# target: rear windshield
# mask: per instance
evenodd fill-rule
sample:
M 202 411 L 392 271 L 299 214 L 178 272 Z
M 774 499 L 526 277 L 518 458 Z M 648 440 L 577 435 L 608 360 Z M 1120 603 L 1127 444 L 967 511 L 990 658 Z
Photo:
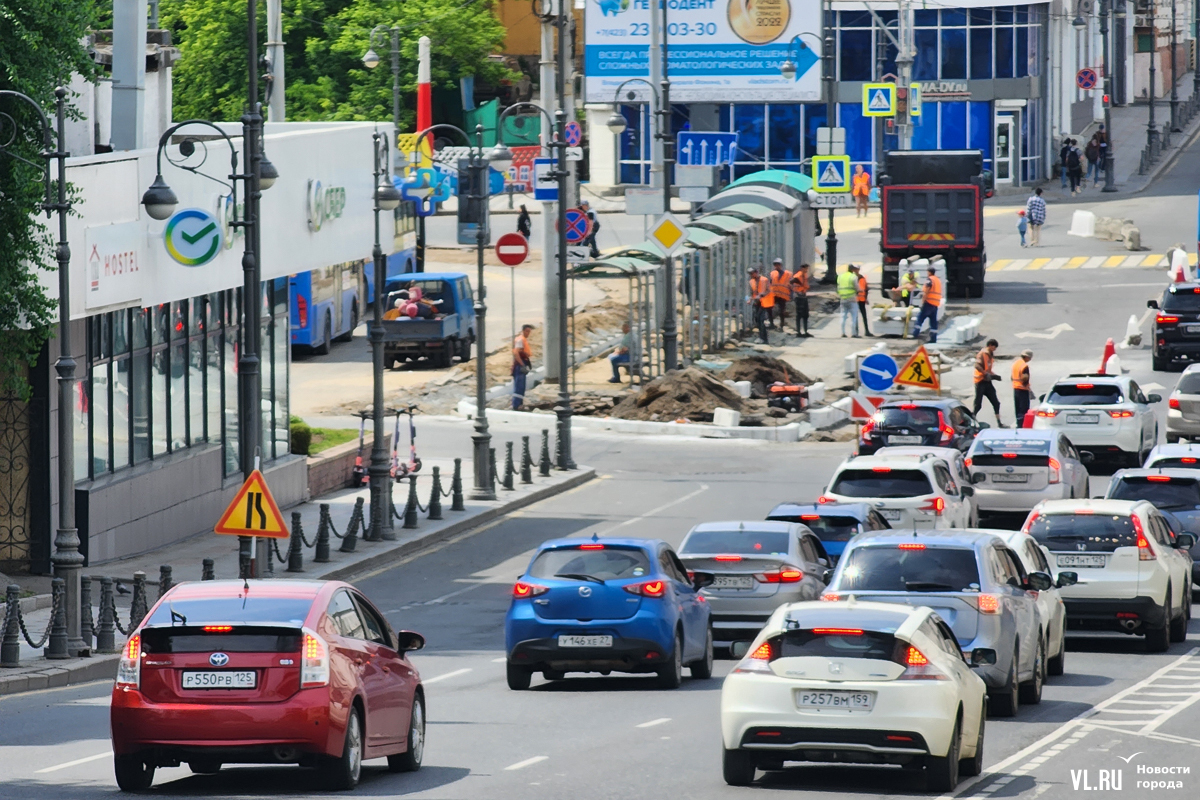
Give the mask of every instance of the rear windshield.
M 950 548 L 902 549 L 897 546 L 870 546 L 854 549 L 841 569 L 837 585 L 838 591 L 942 591 L 955 592 L 980 590 L 980 580 L 975 553 L 972 549 Z
M 309 598 L 256 597 L 252 594 L 243 597 L 179 599 L 160 605 L 146 622 L 150 625 L 171 625 L 173 621 L 180 625 L 201 625 L 213 623 L 243 623 L 266 622 L 286 623 L 301 626 L 307 617 L 313 601 Z
M 1176 390 L 1183 394 L 1200 394 L 1200 372 L 1194 372 L 1182 375 L 1176 386 Z
M 601 549 L 589 549 L 573 548 L 545 550 L 536 557 L 529 570 L 529 576 L 537 578 L 548 578 L 584 575 L 605 580 L 639 577 L 650 573 L 650 562 L 646 553 L 640 549 L 605 546 Z
M 831 488 L 831 493 L 851 497 L 890 498 L 901 498 L 919 496 L 932 493 L 932 487 L 924 471 L 908 469 L 888 469 L 880 468 L 880 472 L 873 469 L 848 469 L 840 472 Z
M 894 654 L 896 640 L 892 634 L 871 631 L 855 628 L 816 628 L 812 630 L 789 630 L 778 638 L 781 658 L 796 657 L 832 657 L 891 660 Z M 847 633 L 825 633 L 819 631 L 834 631 L 843 630 Z
M 822 541 L 833 542 L 842 542 L 847 541 L 859 531 L 859 522 L 855 517 L 805 515 L 798 520 L 812 530 Z
M 299 629 L 276 629 L 246 626 L 234 626 L 232 631 L 204 631 L 202 627 L 190 626 L 144 629 L 142 633 L 142 646 L 149 653 L 244 652 L 295 652 L 299 650 L 302 633 Z
M 1045 402 L 1049 404 L 1058 403 L 1070 405 L 1109 405 L 1119 403 L 1123 401 L 1120 387 L 1116 385 L 1082 383 L 1084 384 L 1064 384 L 1056 385 L 1047 397 Z
M 688 536 L 679 552 L 687 554 L 708 554 L 723 553 L 753 555 L 763 554 L 778 555 L 786 555 L 789 551 L 789 534 L 785 532 L 727 531 L 697 531 Z
M 1167 457 L 1159 458 L 1147 464 L 1146 468 L 1163 468 L 1161 469 L 1175 468 L 1200 469 L 1200 458 L 1187 456 L 1189 457 Z
M 1011 439 L 987 438 L 989 439 L 976 439 L 972 445 L 970 454 L 973 456 L 977 454 L 995 454 L 1012 453 L 1022 455 L 1049 455 L 1051 451 L 1051 441 L 1047 439 L 1035 439 L 1031 438 Z
M 1110 552 L 1119 547 L 1135 547 L 1137 543 L 1130 517 L 1123 515 L 1079 514 L 1055 514 L 1039 516 L 1030 527 L 1029 533 L 1041 544 L 1051 551 L 1091 551 Z
M 1200 294 L 1190 289 L 1179 293 L 1169 292 L 1164 293 L 1161 310 L 1182 313 L 1200 313 Z
M 913 408 L 909 409 L 892 407 L 880 409 L 876 417 L 876 424 L 889 427 L 935 428 L 939 427 L 938 410 L 929 408 Z
M 1170 478 L 1166 476 L 1157 476 L 1135 477 L 1131 476 L 1119 479 L 1110 490 L 1108 497 L 1112 499 L 1129 500 L 1146 500 L 1163 510 L 1191 510 L 1200 505 L 1200 486 L 1195 479 L 1181 478 Z

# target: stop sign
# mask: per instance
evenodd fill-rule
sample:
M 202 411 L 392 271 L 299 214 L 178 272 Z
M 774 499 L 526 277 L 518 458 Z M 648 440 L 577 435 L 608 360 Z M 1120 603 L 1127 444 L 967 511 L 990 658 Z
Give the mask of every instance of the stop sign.
M 496 242 L 495 251 L 498 258 L 501 263 L 508 266 L 515 266 L 524 262 L 529 254 L 529 245 L 524 236 L 519 233 L 511 232 L 501 236 Z

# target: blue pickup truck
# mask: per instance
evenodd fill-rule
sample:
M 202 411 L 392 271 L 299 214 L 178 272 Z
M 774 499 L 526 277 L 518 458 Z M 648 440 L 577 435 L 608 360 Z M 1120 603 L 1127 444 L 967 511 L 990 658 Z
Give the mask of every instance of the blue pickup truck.
M 386 283 L 384 330 L 384 364 L 388 369 L 406 361 L 416 361 L 423 358 L 434 367 L 450 367 L 456 355 L 464 363 L 470 360 L 472 346 L 476 338 L 476 321 L 471 284 L 466 273 L 412 273 L 392 278 Z M 414 289 L 420 289 L 419 315 L 411 318 L 404 311 L 415 295 Z

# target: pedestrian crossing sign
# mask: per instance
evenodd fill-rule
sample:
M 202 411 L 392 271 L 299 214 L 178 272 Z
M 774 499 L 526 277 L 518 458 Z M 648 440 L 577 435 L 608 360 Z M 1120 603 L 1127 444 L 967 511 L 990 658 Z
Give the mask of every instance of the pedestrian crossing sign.
M 866 117 L 886 117 L 895 115 L 896 103 L 895 83 L 864 83 L 863 88 L 862 115 Z
M 843 155 L 821 155 L 811 157 L 813 187 L 815 191 L 821 193 L 848 193 L 851 188 L 850 157 Z
M 936 390 L 940 390 L 940 382 L 938 374 L 933 367 L 928 353 L 922 344 L 907 361 L 894 379 L 894 383 Z

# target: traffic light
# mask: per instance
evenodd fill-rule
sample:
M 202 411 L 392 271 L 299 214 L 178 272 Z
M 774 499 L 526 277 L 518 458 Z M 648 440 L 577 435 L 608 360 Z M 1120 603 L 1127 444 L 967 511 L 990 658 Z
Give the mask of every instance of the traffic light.
M 905 120 L 908 115 L 908 87 L 897 86 L 895 89 L 896 102 L 895 103 L 895 117 L 901 121 Z
M 472 224 L 481 222 L 481 202 L 476 196 L 477 190 L 474 184 L 474 178 L 475 170 L 470 167 L 470 158 L 460 158 L 457 165 L 458 171 L 458 220 L 460 224 Z

